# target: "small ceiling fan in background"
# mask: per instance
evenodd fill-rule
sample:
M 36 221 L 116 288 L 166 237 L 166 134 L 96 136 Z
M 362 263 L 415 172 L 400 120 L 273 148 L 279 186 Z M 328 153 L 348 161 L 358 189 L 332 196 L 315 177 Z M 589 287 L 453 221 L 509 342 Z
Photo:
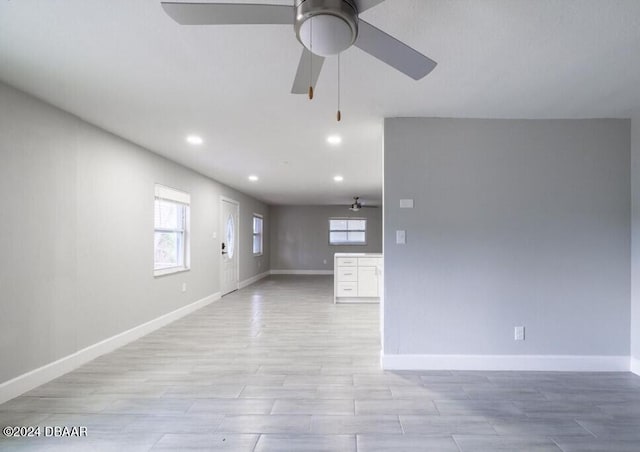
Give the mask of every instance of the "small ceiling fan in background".
M 162 2 L 162 6 L 167 14 L 181 25 L 273 24 L 292 25 L 298 39 L 304 46 L 291 92 L 295 94 L 309 93 L 309 97 L 313 99 L 313 88 L 316 84 L 325 57 L 336 55 L 354 45 L 367 53 L 416 80 L 423 78 L 435 68 L 436 62 L 358 17 L 360 13 L 379 4 L 385 0 L 294 0 L 294 6 L 259 4 L 205 3 L 192 3 Z
M 354 201 L 355 202 L 350 205 L 349 210 L 356 212 L 362 209 L 363 208 L 378 208 L 378 206 L 363 205 L 359 200 L 359 197 L 355 196 L 353 197 Z

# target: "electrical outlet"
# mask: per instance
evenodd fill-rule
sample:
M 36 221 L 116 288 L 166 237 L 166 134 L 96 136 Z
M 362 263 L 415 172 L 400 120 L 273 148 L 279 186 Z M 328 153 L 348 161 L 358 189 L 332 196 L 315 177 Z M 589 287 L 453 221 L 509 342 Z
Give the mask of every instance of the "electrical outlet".
M 400 199 L 400 208 L 408 208 L 413 209 L 414 207 L 414 200 L 412 199 Z
M 525 327 L 523 326 L 518 326 L 514 327 L 514 340 L 519 341 L 524 341 L 525 339 Z
M 182 292 L 186 292 L 187 290 L 187 284 L 188 283 L 184 282 L 182 284 Z
M 324 266 L 325 265 L 327 264 L 327 260 L 325 258 L 323 261 Z

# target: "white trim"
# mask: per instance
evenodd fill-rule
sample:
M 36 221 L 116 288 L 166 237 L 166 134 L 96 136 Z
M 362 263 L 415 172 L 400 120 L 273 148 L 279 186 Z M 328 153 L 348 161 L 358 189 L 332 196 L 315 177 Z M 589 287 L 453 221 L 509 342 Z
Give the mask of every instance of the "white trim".
M 160 277 L 169 275 L 177 273 L 181 273 L 185 272 L 190 271 L 190 267 L 172 267 L 170 268 L 154 270 L 154 277 Z
M 630 360 L 630 371 L 635 374 L 640 376 L 640 360 L 639 358 L 631 357 Z
M 252 215 L 252 222 L 251 226 L 252 230 L 252 242 L 251 246 L 254 257 L 259 257 L 263 255 L 264 245 L 264 215 L 253 212 Z M 260 252 L 258 253 L 253 252 L 253 240 L 256 235 L 260 235 Z M 259 234 L 255 234 L 254 227 L 254 218 L 259 218 L 261 221 L 261 230 Z M 241 288 L 243 287 L 238 287 Z
M 266 277 L 270 275 L 270 271 L 266 271 L 240 282 L 239 285 L 239 289 L 242 289 Z
M 220 194 L 219 210 L 220 216 L 220 230 L 221 236 L 220 243 L 223 243 L 225 239 L 225 222 L 223 212 L 224 211 L 223 202 L 227 202 L 236 205 L 236 214 L 237 218 L 236 223 L 237 234 L 235 234 L 235 245 L 236 275 L 235 288 L 221 295 L 225 295 L 239 289 L 240 263 L 240 242 L 241 244 L 240 236 L 241 226 L 240 203 L 233 199 Z M 224 262 L 224 256 L 220 253 L 220 267 L 221 269 L 219 279 L 221 290 L 224 285 L 223 282 L 224 275 L 222 269 Z
M 154 189 L 155 197 L 165 200 L 176 202 L 187 205 L 190 205 L 190 194 L 186 192 L 156 183 Z
M 367 246 L 367 228 L 368 218 L 364 217 L 329 217 L 328 222 L 329 223 L 328 228 L 328 242 L 329 246 Z M 365 240 L 362 242 L 349 241 L 339 242 L 331 242 L 331 232 L 365 232 Z M 347 225 L 347 229 L 343 230 L 335 229 L 331 229 L 331 220 L 335 220 L 339 221 L 343 220 L 350 221 L 348 220 L 365 221 L 365 228 L 362 230 L 349 230 Z
M 155 224 L 155 219 L 157 215 L 155 201 L 159 200 L 182 204 L 184 210 L 184 230 L 182 231 L 183 237 L 183 258 L 184 260 L 183 265 L 169 268 L 155 268 L 155 255 L 154 260 L 153 277 L 159 277 L 190 270 L 190 241 L 191 237 L 190 224 L 190 194 L 179 190 L 156 183 L 154 186 L 155 199 L 154 197 L 154 229 L 153 238 L 156 232 L 164 230 L 165 232 L 172 229 L 157 228 Z M 154 256 L 155 254 L 155 238 L 154 239 Z
M 232 198 L 222 195 L 220 195 L 220 200 L 222 200 L 239 205 L 240 205 L 240 202 Z
M 285 270 L 278 269 L 274 270 L 270 270 L 270 274 L 275 275 L 333 275 L 335 271 L 331 270 Z
M 386 159 L 385 138 L 385 128 L 386 119 L 382 119 L 382 138 L 381 142 L 382 146 L 382 189 L 381 208 L 382 212 L 381 217 L 382 256 L 383 268 L 384 268 L 385 245 L 386 223 L 386 201 L 385 184 L 386 176 L 385 163 Z M 383 271 L 381 282 L 380 280 L 381 288 L 379 293 L 380 299 L 379 320 L 381 352 L 381 360 L 384 353 L 385 323 L 385 297 L 386 283 L 385 278 L 386 272 Z
M 491 371 L 495 370 L 510 371 L 564 371 L 613 372 L 630 370 L 630 356 L 568 355 L 441 355 L 381 354 L 381 362 L 383 369 L 390 370 L 482 370 Z
M 376 304 L 380 303 L 380 298 L 376 297 L 335 297 L 334 304 L 354 304 L 360 303 L 367 304 Z
M 113 336 L 38 368 L 0 384 L 0 404 L 12 399 L 24 393 L 71 371 L 104 354 L 108 353 L 171 323 L 221 298 L 220 293 L 218 292 L 204 298 Z

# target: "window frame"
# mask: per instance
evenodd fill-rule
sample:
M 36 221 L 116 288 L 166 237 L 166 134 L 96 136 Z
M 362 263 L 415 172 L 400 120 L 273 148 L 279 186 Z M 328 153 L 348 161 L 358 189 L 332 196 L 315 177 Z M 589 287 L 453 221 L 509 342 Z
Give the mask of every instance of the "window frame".
M 328 221 L 328 242 L 330 246 L 367 246 L 367 231 L 368 219 L 363 217 L 330 217 Z M 331 242 L 331 232 L 343 232 L 347 233 L 347 237 L 349 232 L 360 232 L 364 233 L 364 242 Z M 347 229 L 331 229 L 331 222 L 336 220 L 339 221 L 347 221 Z M 364 229 L 348 229 L 348 221 L 364 221 Z
M 164 276 L 172 274 L 190 271 L 190 196 L 188 193 L 155 183 L 153 210 L 154 208 L 153 243 L 153 273 L 154 277 Z M 182 265 L 178 265 L 170 267 L 164 267 L 158 268 L 155 261 L 156 251 L 155 237 L 157 232 L 164 233 L 176 233 L 181 234 L 181 249 L 177 250 L 181 255 Z M 179 205 L 183 207 L 183 211 L 181 227 L 173 228 L 156 228 L 155 219 L 157 201 Z
M 260 214 L 254 213 L 252 215 L 252 246 L 253 256 L 256 257 L 262 256 L 264 252 L 264 216 Z M 255 239 L 258 235 L 260 239 L 260 250 L 257 254 L 254 249 Z M 255 223 L 256 218 L 260 220 L 260 232 L 256 232 Z

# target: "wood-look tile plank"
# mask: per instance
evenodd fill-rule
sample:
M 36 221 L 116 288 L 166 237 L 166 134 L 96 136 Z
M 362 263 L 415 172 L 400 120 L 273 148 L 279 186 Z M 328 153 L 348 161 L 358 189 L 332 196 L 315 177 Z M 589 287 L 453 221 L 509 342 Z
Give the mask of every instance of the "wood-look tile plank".
M 311 419 L 311 432 L 319 434 L 348 434 L 371 433 L 390 433 L 401 434 L 402 431 L 398 416 L 386 415 L 313 415 Z
M 247 433 L 309 433 L 311 416 L 305 415 L 287 415 L 273 414 L 271 415 L 240 415 L 226 416 L 221 424 L 218 428 L 218 432 Z
M 538 452 L 563 452 L 552 439 L 542 436 L 506 436 L 496 435 L 492 436 L 488 435 L 461 435 L 455 434 L 453 437 L 461 452 L 513 452 L 517 451 Z
M 356 452 L 356 439 L 354 435 L 284 435 L 262 434 L 255 448 L 255 452 Z
M 564 438 L 554 438 L 554 441 L 563 452 L 638 452 L 640 449 L 638 440 L 636 439 L 631 440 L 627 439 L 611 438 L 604 439 L 596 438 L 586 439 Z
M 400 415 L 399 417 L 404 434 L 427 435 L 442 435 L 463 434 L 486 435 L 497 435 L 496 431 L 486 417 L 480 416 L 430 415 Z
M 357 435 L 357 448 L 358 452 L 386 452 L 391 451 L 414 452 L 459 452 L 459 449 L 451 436 L 402 435 L 366 434 Z
M 426 399 L 415 398 L 413 399 L 369 400 L 355 400 L 355 410 L 356 414 L 403 414 L 407 415 L 412 414 L 439 414 L 432 400 Z
M 354 401 L 346 399 L 284 399 L 282 400 L 276 400 L 272 410 L 272 414 L 317 414 L 340 415 L 354 415 Z
M 235 415 L 268 414 L 271 412 L 275 400 L 267 399 L 252 399 L 248 398 L 234 399 L 215 399 L 196 399 L 191 407 L 189 408 L 188 413 L 199 413 Z
M 260 435 L 254 434 L 237 434 L 219 433 L 197 434 L 189 433 L 191 434 L 165 434 L 151 449 L 152 452 L 195 451 L 222 451 L 245 452 L 252 452 Z

